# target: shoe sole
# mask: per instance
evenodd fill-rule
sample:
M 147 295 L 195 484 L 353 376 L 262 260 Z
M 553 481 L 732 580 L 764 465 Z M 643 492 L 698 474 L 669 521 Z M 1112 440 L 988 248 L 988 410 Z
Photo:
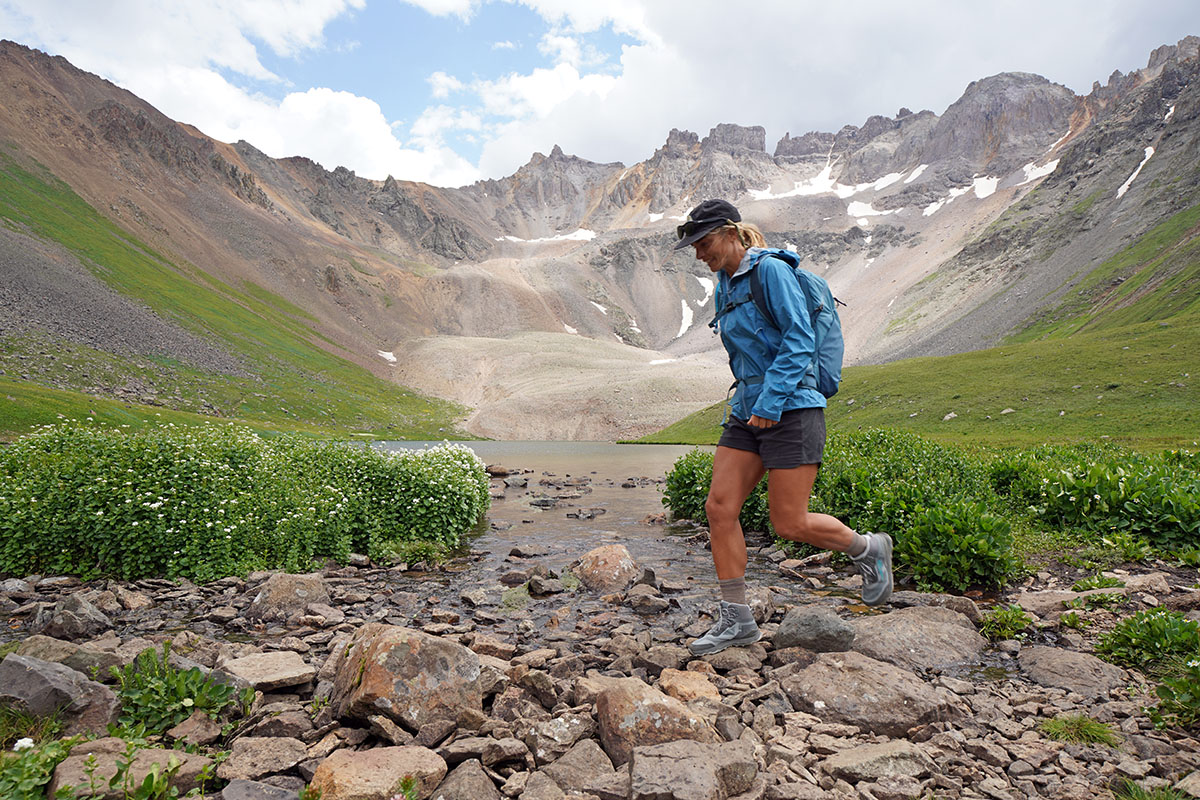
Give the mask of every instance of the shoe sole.
M 887 572 L 887 585 L 882 594 L 876 599 L 869 601 L 863 596 L 863 603 L 872 607 L 884 604 L 892 597 L 894 585 L 893 572 L 889 569 Z M 885 539 L 887 543 L 886 552 L 888 561 L 892 561 L 893 543 L 889 534 L 881 534 Z
M 736 639 L 728 641 L 711 649 L 707 649 L 702 652 L 696 652 L 689 646 L 689 651 L 695 656 L 702 656 L 715 654 L 734 646 L 746 646 L 757 642 L 762 638 L 762 633 L 760 629 L 753 638 Z

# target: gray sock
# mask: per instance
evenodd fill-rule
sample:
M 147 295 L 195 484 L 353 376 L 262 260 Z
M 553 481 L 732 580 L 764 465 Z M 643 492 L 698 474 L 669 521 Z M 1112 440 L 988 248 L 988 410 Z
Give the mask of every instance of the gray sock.
M 846 552 L 851 558 L 860 558 L 867 552 L 869 544 L 869 538 L 856 532 L 852 532 L 853 540 Z
M 742 605 L 747 605 L 746 592 L 746 586 L 744 576 L 737 578 L 718 580 L 722 600 L 728 603 Z

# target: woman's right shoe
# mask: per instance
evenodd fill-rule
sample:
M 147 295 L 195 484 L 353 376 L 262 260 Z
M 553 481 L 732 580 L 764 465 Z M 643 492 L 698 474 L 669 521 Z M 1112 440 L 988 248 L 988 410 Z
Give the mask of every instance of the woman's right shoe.
M 717 653 L 731 646 L 744 646 L 759 641 L 761 633 L 748 607 L 721 601 L 719 614 L 714 624 L 707 633 L 689 643 L 688 648 L 693 655 L 700 656 Z

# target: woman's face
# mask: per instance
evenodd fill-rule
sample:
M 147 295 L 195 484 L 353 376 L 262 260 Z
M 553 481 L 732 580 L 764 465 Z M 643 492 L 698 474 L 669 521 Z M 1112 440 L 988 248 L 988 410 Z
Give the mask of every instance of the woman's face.
M 716 230 L 697 241 L 692 245 L 694 249 L 696 258 L 706 263 L 712 272 L 717 272 L 723 270 L 732 276 L 740 263 L 745 251 L 737 240 L 732 229 L 722 228 Z

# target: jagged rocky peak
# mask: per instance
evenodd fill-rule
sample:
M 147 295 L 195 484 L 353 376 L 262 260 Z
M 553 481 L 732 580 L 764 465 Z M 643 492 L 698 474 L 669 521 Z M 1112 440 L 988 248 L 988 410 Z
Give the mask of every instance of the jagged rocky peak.
M 651 160 L 666 158 L 691 158 L 697 155 L 700 141 L 698 135 L 690 131 L 673 128 L 669 133 L 665 144 L 655 152 Z
M 793 139 L 788 132 L 780 139 L 775 148 L 774 153 L 775 158 L 800 158 L 812 155 L 826 155 L 834 144 L 834 133 L 811 131 Z
M 1200 57 L 1200 37 L 1189 35 L 1180 40 L 1176 45 L 1162 45 L 1151 52 L 1146 69 L 1151 72 L 1155 72 L 1167 64 Z
M 701 141 L 701 151 L 719 151 L 737 155 L 747 151 L 760 152 L 766 153 L 766 132 L 763 126 L 742 126 L 734 124 L 722 123 L 711 129 L 710 134 Z
M 1025 164 L 1069 129 L 1070 116 L 1079 99 L 1069 88 L 1030 73 L 1008 72 L 971 82 L 959 100 L 950 106 L 937 122 L 921 161 L 928 163 L 941 160 L 960 162 L 967 170 L 996 174 Z
M 517 170 L 516 175 L 527 175 L 533 172 L 573 170 L 585 170 L 589 171 L 595 169 L 605 170 L 623 168 L 624 165 L 619 162 L 603 163 L 595 162 L 572 155 L 565 154 L 560 146 L 555 144 L 548 156 L 536 151 L 527 163 Z

